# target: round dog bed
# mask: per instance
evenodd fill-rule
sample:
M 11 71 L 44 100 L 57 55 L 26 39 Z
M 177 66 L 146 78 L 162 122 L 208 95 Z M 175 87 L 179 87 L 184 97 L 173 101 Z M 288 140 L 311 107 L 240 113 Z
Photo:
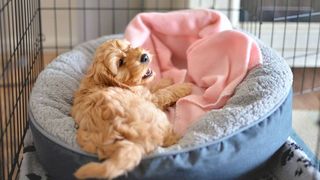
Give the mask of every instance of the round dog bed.
M 153 153 L 143 159 L 139 166 L 125 176 L 119 177 L 119 179 L 234 179 L 252 177 L 257 171 L 287 139 L 291 130 L 291 96 L 292 74 L 290 69 L 283 59 L 270 48 L 257 40 L 263 56 L 263 65 L 252 69 L 240 85 L 236 88 L 235 93 L 223 108 L 210 111 L 192 126 L 177 144 L 168 148 L 159 148 Z M 51 179 L 72 179 L 74 171 L 86 162 L 99 160 L 94 155 L 83 152 L 76 144 L 74 122 L 69 113 L 72 105 L 73 93 L 78 87 L 82 77 L 90 63 L 96 47 L 108 39 L 122 38 L 122 34 L 121 35 L 107 36 L 81 44 L 73 50 L 57 57 L 39 76 L 34 86 L 30 100 L 30 107 L 29 112 L 30 124 L 39 161 L 46 170 Z

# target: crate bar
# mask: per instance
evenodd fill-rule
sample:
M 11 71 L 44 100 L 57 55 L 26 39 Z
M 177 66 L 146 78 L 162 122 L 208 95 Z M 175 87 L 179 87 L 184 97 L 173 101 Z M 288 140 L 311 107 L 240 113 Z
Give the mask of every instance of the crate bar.
M 306 69 L 307 59 L 307 55 L 309 50 L 309 46 L 310 32 L 310 27 L 311 21 L 312 15 L 311 17 L 312 12 L 310 8 L 310 10 L 308 20 L 307 36 L 306 43 L 305 55 L 304 62 L 303 72 L 301 84 L 301 91 L 300 91 L 302 95 L 302 92 L 304 88 L 304 84 Z M 313 7 L 313 0 L 310 0 L 310 7 Z

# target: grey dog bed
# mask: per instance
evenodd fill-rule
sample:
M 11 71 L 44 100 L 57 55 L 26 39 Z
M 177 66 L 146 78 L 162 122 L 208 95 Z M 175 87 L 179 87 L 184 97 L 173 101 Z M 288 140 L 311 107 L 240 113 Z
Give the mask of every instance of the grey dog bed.
M 275 152 L 287 138 L 291 128 L 291 96 L 292 74 L 290 68 L 281 57 L 270 48 L 259 42 L 263 57 L 263 65 L 252 69 L 241 84 L 237 87 L 234 95 L 223 108 L 210 111 L 195 123 L 178 143 L 168 148 L 159 148 L 147 157 L 136 170 L 129 174 L 127 178 L 140 179 L 154 177 L 162 177 L 163 173 L 168 174 L 162 178 L 175 178 L 177 174 L 170 176 L 170 172 L 179 170 L 184 173 L 177 177 L 185 176 L 187 180 L 191 178 L 204 178 L 208 175 L 218 178 L 227 172 L 222 170 L 231 165 L 225 162 L 230 161 L 231 155 L 240 159 L 246 158 L 246 162 L 238 162 L 242 166 L 235 166 L 233 170 L 228 171 L 230 176 L 222 176 L 227 179 L 238 177 L 257 167 Z M 122 38 L 122 34 L 104 37 L 81 44 L 72 50 L 59 56 L 39 75 L 31 94 L 29 111 L 35 143 L 38 150 L 43 148 L 43 153 L 40 152 L 39 159 L 43 164 L 50 159 L 45 154 L 54 150 L 53 146 L 59 146 L 59 153 L 65 151 L 73 155 L 57 155 L 54 159 L 64 158 L 74 156 L 70 159 L 79 158 L 68 168 L 56 163 L 52 171 L 48 165 L 43 166 L 53 174 L 65 173 L 59 178 L 70 177 L 75 168 L 90 160 L 94 160 L 95 156 L 81 151 L 75 140 L 75 133 L 74 122 L 69 113 L 72 105 L 73 92 L 78 88 L 80 81 L 91 61 L 97 46 L 108 39 L 117 38 Z M 199 165 L 199 172 L 189 171 L 183 164 L 187 161 L 205 160 L 208 154 L 203 154 L 203 148 L 209 148 L 207 151 L 223 152 L 214 156 L 214 161 L 223 164 L 202 171 L 204 165 Z M 166 164 L 171 157 L 177 158 L 178 154 L 187 159 L 172 160 L 173 164 Z M 167 171 L 158 171 L 156 167 L 162 167 L 163 163 L 172 169 Z M 261 144 L 270 143 L 262 150 L 258 147 L 254 147 L 254 143 Z M 247 153 L 252 152 L 258 152 L 259 159 Z M 226 149 L 229 142 L 234 148 Z M 198 158 L 190 157 L 194 152 Z M 151 167 L 154 171 L 145 171 Z M 197 167 L 193 164 L 193 170 Z M 215 149 L 211 149 L 208 147 L 215 147 Z M 184 157 L 188 153 L 188 158 Z M 252 147 L 248 142 L 252 143 Z

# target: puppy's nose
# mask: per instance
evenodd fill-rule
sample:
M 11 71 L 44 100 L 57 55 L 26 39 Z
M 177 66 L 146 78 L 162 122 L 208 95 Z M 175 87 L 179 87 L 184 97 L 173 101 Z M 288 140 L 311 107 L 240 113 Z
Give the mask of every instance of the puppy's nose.
M 147 54 L 142 54 L 140 61 L 141 63 L 145 63 L 149 62 L 149 58 Z

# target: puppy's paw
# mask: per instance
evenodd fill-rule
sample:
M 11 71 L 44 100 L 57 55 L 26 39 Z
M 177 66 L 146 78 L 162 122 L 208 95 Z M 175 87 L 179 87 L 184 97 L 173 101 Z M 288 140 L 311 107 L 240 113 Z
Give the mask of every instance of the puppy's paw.
M 164 78 L 160 80 L 156 82 L 155 82 L 151 85 L 150 90 L 152 92 L 154 92 L 167 87 L 173 85 L 174 83 L 173 79 L 169 78 Z
M 182 98 L 180 97 L 184 97 L 191 94 L 192 92 L 192 86 L 194 86 L 190 83 L 180 83 L 182 84 L 177 84 L 175 87 L 176 92 L 177 92 L 179 97 Z
M 167 87 L 174 84 L 174 82 L 172 78 L 164 78 L 159 81 L 159 85 L 163 87 Z

